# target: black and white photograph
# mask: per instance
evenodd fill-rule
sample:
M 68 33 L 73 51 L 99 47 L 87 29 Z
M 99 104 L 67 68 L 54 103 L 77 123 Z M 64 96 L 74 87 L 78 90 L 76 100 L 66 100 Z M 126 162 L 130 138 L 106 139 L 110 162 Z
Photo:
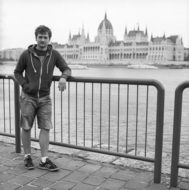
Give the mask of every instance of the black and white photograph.
M 0 167 L 0 190 L 167 190 L 189 190 L 189 0 L 183 0 L 31 0 L 0 0 Z

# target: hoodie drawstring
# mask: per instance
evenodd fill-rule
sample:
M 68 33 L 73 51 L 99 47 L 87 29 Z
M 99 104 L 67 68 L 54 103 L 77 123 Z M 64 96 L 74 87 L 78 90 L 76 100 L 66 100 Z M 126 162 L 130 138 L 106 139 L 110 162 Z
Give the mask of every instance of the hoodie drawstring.
M 30 52 L 30 56 L 33 69 L 35 73 L 37 72 L 34 66 L 32 56 Z
M 50 61 L 52 55 L 52 51 L 51 51 L 49 59 L 47 65 L 47 75 L 48 73 L 48 69 Z

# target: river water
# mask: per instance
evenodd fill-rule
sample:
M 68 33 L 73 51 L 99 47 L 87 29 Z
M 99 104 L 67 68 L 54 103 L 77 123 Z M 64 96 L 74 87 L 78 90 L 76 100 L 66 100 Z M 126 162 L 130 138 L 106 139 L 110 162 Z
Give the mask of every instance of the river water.
M 116 67 L 95 66 L 84 69 L 72 69 L 72 76 L 93 77 L 113 78 L 136 79 L 154 79 L 160 82 L 164 86 L 165 90 L 165 103 L 164 126 L 163 150 L 164 154 L 165 152 L 165 157 L 169 157 L 167 161 L 170 167 L 170 160 L 172 144 L 173 121 L 174 107 L 174 95 L 176 87 L 181 83 L 189 80 L 189 69 L 170 69 L 166 68 L 158 69 L 129 69 L 125 67 Z M 189 94 L 189 90 L 185 89 L 183 97 L 184 99 L 182 124 L 181 137 L 181 156 L 185 163 L 189 164 L 188 160 L 189 154 L 189 100 L 188 96 Z M 15 66 L 13 63 L 9 64 L 0 66 L 0 74 L 12 74 Z M 55 70 L 55 74 L 60 74 L 56 68 Z M 153 138 L 150 140 L 154 140 Z M 154 142 L 151 143 L 154 144 Z M 87 120 L 86 123 L 87 125 Z

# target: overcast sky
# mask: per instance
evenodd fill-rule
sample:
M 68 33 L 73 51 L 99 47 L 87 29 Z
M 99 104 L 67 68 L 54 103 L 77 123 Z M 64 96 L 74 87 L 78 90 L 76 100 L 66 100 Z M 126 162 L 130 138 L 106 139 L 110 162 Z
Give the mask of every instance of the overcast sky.
M 151 33 L 155 36 L 161 36 L 165 33 L 166 36 L 173 35 L 180 35 L 183 39 L 184 46 L 189 48 L 189 0 L 0 0 L 0 49 L 19 47 L 25 48 L 30 44 L 35 43 L 34 31 L 37 26 L 42 24 L 48 26 L 52 29 L 53 35 L 51 41 L 62 43 L 60 44 L 67 43 L 69 32 L 75 34 L 84 26 L 86 35 L 89 31 L 90 40 L 94 42 L 94 38 L 97 34 L 97 30 L 100 23 L 104 18 L 105 11 L 107 13 L 107 17 L 113 26 L 114 34 L 118 40 L 123 40 L 123 38 L 125 27 L 127 27 L 127 31 L 134 29 L 139 25 L 141 30 L 145 30 L 147 26 L 149 37 L 150 39 Z

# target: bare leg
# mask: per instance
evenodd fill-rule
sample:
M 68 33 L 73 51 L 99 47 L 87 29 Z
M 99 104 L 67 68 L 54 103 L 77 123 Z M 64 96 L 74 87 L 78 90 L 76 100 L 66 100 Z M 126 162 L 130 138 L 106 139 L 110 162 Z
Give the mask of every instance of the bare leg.
M 27 154 L 31 154 L 31 130 L 26 130 L 22 129 L 22 142 L 24 150 L 24 153 Z
M 43 157 L 47 157 L 48 153 L 49 143 L 49 130 L 43 129 L 40 130 L 39 138 L 39 142 L 41 150 L 41 156 Z

